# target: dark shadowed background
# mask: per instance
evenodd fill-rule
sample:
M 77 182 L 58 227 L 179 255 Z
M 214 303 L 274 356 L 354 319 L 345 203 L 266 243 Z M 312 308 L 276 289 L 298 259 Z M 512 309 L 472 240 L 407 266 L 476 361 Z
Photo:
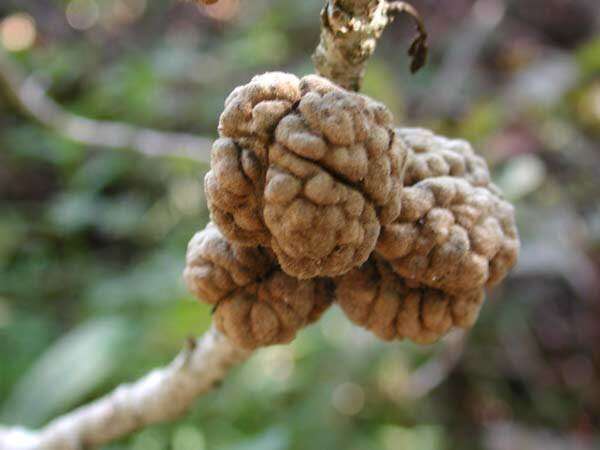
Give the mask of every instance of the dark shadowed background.
M 196 406 L 191 415 L 175 423 L 151 428 L 107 448 L 141 450 L 283 450 L 290 449 L 399 450 L 551 450 L 600 448 L 600 4 L 597 0 L 415 0 L 430 30 L 432 53 L 428 67 L 411 77 L 405 52 L 413 32 L 411 21 L 402 17 L 386 32 L 368 70 L 364 91 L 388 104 L 402 125 L 427 126 L 450 136 L 468 138 L 487 159 L 507 197 L 516 204 L 523 247 L 519 265 L 503 285 L 491 293 L 478 322 L 464 343 L 457 334 L 429 348 L 405 343 L 384 344 L 350 324 L 335 307 L 291 345 L 262 350 Z M 198 335 L 210 325 L 210 308 L 193 301 L 180 280 L 187 240 L 209 220 L 201 180 L 208 166 L 179 157 L 147 157 L 132 151 L 77 144 L 19 111 L 6 87 L 0 94 L 0 423 L 36 426 L 170 360 L 188 335 Z M 115 120 L 161 130 L 186 132 L 213 138 L 225 95 L 257 73 L 280 68 L 302 75 L 311 71 L 310 55 L 318 40 L 320 0 L 222 0 L 213 7 L 163 0 L 0 0 L 0 41 L 3 77 L 15 64 L 45 86 L 49 95 L 67 110 L 90 118 Z

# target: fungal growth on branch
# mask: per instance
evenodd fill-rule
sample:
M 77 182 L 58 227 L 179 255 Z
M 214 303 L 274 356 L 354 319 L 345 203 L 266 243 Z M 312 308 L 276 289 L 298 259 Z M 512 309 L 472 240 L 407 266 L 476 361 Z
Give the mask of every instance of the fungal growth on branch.
M 431 342 L 443 336 L 452 326 L 470 327 L 476 319 L 484 296 L 484 288 L 493 286 L 504 278 L 517 259 L 519 243 L 512 206 L 501 198 L 498 190 L 491 182 L 486 164 L 465 141 L 447 139 L 422 129 L 399 129 L 398 132 L 412 150 L 406 173 L 401 215 L 392 223 L 383 228 L 375 253 L 369 263 L 338 280 L 337 301 L 352 321 L 368 328 L 383 339 L 408 338 L 419 343 Z
M 212 169 L 205 178 L 205 188 L 213 220 L 227 239 L 240 245 L 261 245 L 272 249 L 281 267 L 288 275 L 302 279 L 324 276 L 339 276 L 363 263 L 374 249 L 382 226 L 390 224 L 399 216 L 403 176 L 408 150 L 394 130 L 392 116 L 384 105 L 361 95 L 344 90 L 323 78 L 312 75 L 299 80 L 295 76 L 281 73 L 268 73 L 256 77 L 248 84 L 235 89 L 226 101 L 219 127 L 221 138 L 213 146 Z
M 259 247 L 245 247 L 227 242 L 214 225 L 209 224 L 206 229 L 196 234 L 188 244 L 187 261 L 184 277 L 189 290 L 203 301 L 214 306 L 214 320 L 218 329 L 229 337 L 236 345 L 246 349 L 253 349 L 261 346 L 286 343 L 292 340 L 299 329 L 318 319 L 331 303 L 330 283 L 324 279 L 299 280 L 289 276 L 279 269 L 269 251 Z
M 386 340 L 407 338 L 418 343 L 433 343 L 454 327 L 468 328 L 475 322 L 484 298 L 484 290 L 502 280 L 516 261 L 519 245 L 513 209 L 491 182 L 487 165 L 465 141 L 444 138 L 424 129 L 395 128 L 387 107 L 365 96 L 350 92 L 315 74 L 301 79 L 286 73 L 267 73 L 234 90 L 227 100 L 219 125 L 220 137 L 213 146 L 211 169 L 204 182 L 213 224 L 193 238 L 189 247 L 185 277 L 192 292 L 214 307 L 215 325 L 243 349 L 291 341 L 300 328 L 317 319 L 334 299 L 351 320 Z

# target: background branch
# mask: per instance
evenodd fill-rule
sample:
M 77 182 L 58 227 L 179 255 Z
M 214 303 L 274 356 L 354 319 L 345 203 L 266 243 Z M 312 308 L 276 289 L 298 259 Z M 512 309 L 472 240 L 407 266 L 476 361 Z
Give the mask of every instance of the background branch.
M 166 132 L 110 121 L 93 120 L 70 113 L 48 96 L 42 84 L 32 75 L 27 76 L 23 71 L 0 46 L 0 89 L 9 102 L 24 115 L 61 136 L 81 144 L 116 149 L 130 149 L 146 156 L 171 156 L 182 157 L 209 164 L 212 140 L 190 134 Z

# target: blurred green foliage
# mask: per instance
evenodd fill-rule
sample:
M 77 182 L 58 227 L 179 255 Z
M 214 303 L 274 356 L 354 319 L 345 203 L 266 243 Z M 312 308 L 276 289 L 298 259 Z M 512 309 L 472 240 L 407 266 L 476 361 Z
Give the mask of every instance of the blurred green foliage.
M 581 26 L 557 34 L 555 21 L 539 21 L 526 13 L 541 1 L 447 1 L 442 9 L 433 1 L 414 1 L 428 20 L 433 41 L 431 64 L 417 77 L 409 77 L 404 49 L 412 29 L 397 24 L 387 32 L 369 69 L 364 91 L 387 102 L 401 124 L 431 126 L 442 133 L 469 138 L 491 163 L 496 180 L 517 205 L 524 246 L 520 267 L 490 298 L 458 364 L 442 385 L 421 399 L 405 391 L 411 371 L 428 363 L 446 344 L 422 348 L 406 343 L 383 344 L 350 324 L 335 307 L 290 346 L 263 349 L 179 421 L 148 429 L 106 449 L 157 450 L 267 450 L 306 449 L 385 450 L 598 448 L 600 444 L 600 276 L 600 183 L 600 33 L 581 19 Z M 166 364 L 188 336 L 202 333 L 210 324 L 210 309 L 195 303 L 180 282 L 187 240 L 209 220 L 201 185 L 206 166 L 182 159 L 149 159 L 129 152 L 79 146 L 51 133 L 22 116 L 0 97 L 0 422 L 36 426 L 162 364 Z M 93 24 L 81 31 L 69 24 L 69 8 L 81 1 L 8 0 L 0 4 L 0 18 L 23 11 L 35 18 L 37 37 L 33 46 L 10 56 L 47 83 L 51 95 L 69 110 L 88 117 L 116 120 L 157 128 L 215 136 L 218 115 L 228 91 L 258 72 L 282 68 L 300 74 L 311 72 L 310 55 L 318 36 L 320 1 L 224 0 L 205 11 L 191 3 L 135 0 L 87 1 Z M 595 1 L 573 0 L 567 16 L 559 0 L 542 5 L 548 16 L 570 19 L 598 13 Z

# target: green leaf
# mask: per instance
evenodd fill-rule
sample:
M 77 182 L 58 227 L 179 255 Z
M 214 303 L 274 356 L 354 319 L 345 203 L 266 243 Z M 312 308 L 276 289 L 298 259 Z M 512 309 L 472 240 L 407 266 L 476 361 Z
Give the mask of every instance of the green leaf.
M 129 335 L 127 323 L 122 319 L 114 317 L 107 317 L 86 322 L 65 335 L 52 345 L 48 349 L 33 365 L 16 386 L 4 405 L 1 416 L 3 422 L 17 423 L 29 426 L 39 426 L 54 415 L 77 405 L 109 378 L 119 366 L 121 349 Z

